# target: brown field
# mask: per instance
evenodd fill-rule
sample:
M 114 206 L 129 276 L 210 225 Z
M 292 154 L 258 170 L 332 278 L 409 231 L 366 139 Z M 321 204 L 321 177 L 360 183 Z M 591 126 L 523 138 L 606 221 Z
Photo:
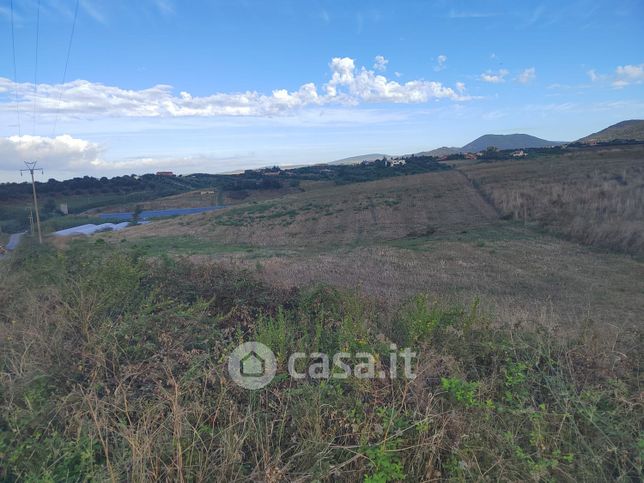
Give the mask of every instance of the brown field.
M 419 293 L 429 294 L 432 299 L 467 305 L 478 298 L 485 309 L 504 321 L 572 325 L 584 320 L 610 323 L 619 326 L 641 325 L 644 312 L 644 265 L 624 256 L 597 253 L 573 243 L 546 236 L 538 236 L 528 230 L 500 228 L 496 231 L 476 232 L 452 239 L 434 240 L 427 238 L 393 244 L 339 250 L 312 255 L 302 254 L 255 259 L 239 254 L 226 255 L 223 259 L 228 263 L 252 269 L 257 267 L 266 280 L 284 286 L 306 286 L 316 282 L 324 282 L 389 300 L 405 299 Z
M 214 213 L 161 222 L 128 230 L 128 236 L 133 237 L 150 235 L 163 236 L 189 233 L 222 243 L 245 244 L 260 246 L 303 248 L 312 247 L 332 248 L 337 246 L 377 242 L 433 234 L 453 233 L 490 224 L 497 220 L 496 213 L 469 184 L 460 172 L 452 171 L 386 179 L 378 181 L 317 189 L 262 202 L 246 203 Z
M 191 256 L 195 259 L 218 259 L 228 264 L 258 270 L 266 280 L 284 286 L 303 286 L 321 282 L 354 289 L 383 299 L 398 300 L 423 292 L 437 299 L 466 303 L 480 297 L 483 306 L 505 321 L 541 321 L 567 325 L 587 319 L 617 326 L 641 325 L 644 308 L 644 263 L 632 257 L 578 244 L 564 228 L 573 228 L 564 216 L 573 211 L 589 230 L 594 227 L 592 202 L 582 203 L 579 199 L 594 196 L 585 185 L 603 182 L 605 197 L 614 215 L 599 211 L 596 216 L 605 222 L 596 229 L 605 230 L 609 221 L 622 227 L 619 237 L 627 227 L 641 239 L 644 224 L 636 225 L 641 209 L 640 169 L 629 152 L 604 152 L 586 157 L 543 158 L 536 161 L 518 161 L 465 165 L 455 171 L 417 175 L 342 186 L 327 185 L 269 200 L 243 203 L 218 212 L 166 220 L 107 236 L 111 239 L 123 239 L 147 247 L 154 252 Z M 510 199 L 509 193 L 525 193 L 529 188 L 535 202 L 528 210 L 526 226 L 520 209 L 516 213 L 517 220 L 500 218 L 498 213 L 514 215 L 514 205 L 500 201 Z M 548 211 L 549 199 L 541 193 L 556 193 L 559 188 L 564 190 L 562 211 Z M 538 213 L 548 213 L 557 223 L 545 223 Z M 627 179 L 625 186 L 611 177 L 618 172 Z M 553 234 L 546 233 L 534 221 L 542 222 Z M 557 236 L 557 229 L 568 238 Z
M 582 243 L 638 255 L 644 255 L 644 149 L 641 145 L 628 147 L 587 149 L 559 156 L 503 162 L 472 164 L 461 168 L 502 214 L 517 220 L 533 221 L 555 232 Z

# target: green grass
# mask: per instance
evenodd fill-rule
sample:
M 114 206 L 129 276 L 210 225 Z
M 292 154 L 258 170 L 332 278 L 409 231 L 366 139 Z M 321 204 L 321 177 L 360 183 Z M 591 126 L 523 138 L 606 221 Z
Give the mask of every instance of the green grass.
M 345 481 L 640 481 L 644 454 L 644 419 L 640 383 L 642 333 L 636 331 L 614 334 L 586 324 L 581 331 L 563 336 L 554 329 L 538 326 L 500 325 L 480 311 L 477 299 L 469 306 L 448 306 L 423 294 L 385 311 L 382 302 L 324 286 L 289 291 L 264 285 L 250 272 L 226 269 L 215 263 L 198 265 L 168 257 L 149 259 L 134 242 L 112 245 L 92 240 L 76 240 L 64 252 L 26 242 L 0 270 L 0 475 L 2 481 L 178 480 Z M 392 372 L 391 344 L 417 352 L 414 381 L 399 378 L 369 379 L 291 380 L 286 373 L 285 363 L 292 352 L 370 351 L 385 374 Z M 226 374 L 227 354 L 242 341 L 262 341 L 274 350 L 278 362 L 277 377 L 265 388 L 251 393 L 234 385 Z M 188 240 L 167 240 L 163 243 L 186 244 Z
M 411 234 L 404 238 L 384 242 L 385 245 L 397 248 L 418 251 L 431 250 L 433 245 L 446 241 L 468 243 L 480 248 L 487 247 L 493 247 L 496 243 L 511 240 L 534 240 L 543 235 L 542 230 L 532 227 L 524 227 L 522 224 L 508 221 L 501 221 L 495 224 L 471 228 L 453 232 L 442 232 L 431 227 L 427 229 L 425 233 Z
M 242 245 L 235 245 L 223 244 L 204 239 L 187 236 L 157 236 L 131 240 L 121 242 L 125 247 L 133 249 L 142 254 L 148 256 L 177 255 L 186 255 L 203 254 L 212 255 L 241 252 L 248 253 L 252 252 L 254 248 L 250 246 Z

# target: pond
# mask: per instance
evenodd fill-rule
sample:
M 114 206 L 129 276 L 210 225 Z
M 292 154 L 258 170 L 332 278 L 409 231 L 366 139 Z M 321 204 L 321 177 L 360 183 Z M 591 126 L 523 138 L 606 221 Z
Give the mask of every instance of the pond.
M 139 218 L 145 220 L 155 218 L 176 216 L 194 214 L 217 210 L 225 207 L 222 205 L 214 205 L 214 206 L 186 208 L 181 208 L 158 210 L 144 210 L 140 213 Z M 134 212 L 122 212 L 120 213 L 102 213 L 97 216 L 107 219 L 132 220 Z

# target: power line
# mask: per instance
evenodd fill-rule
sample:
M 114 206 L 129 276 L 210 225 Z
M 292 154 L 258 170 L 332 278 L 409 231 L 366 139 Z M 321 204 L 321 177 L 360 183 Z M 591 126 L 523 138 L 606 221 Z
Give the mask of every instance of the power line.
M 17 115 L 18 123 L 18 131 L 19 139 L 21 136 L 21 126 L 20 109 L 18 99 L 17 73 L 16 62 L 15 42 L 14 21 L 14 17 L 13 0 L 10 1 L 11 9 L 11 29 L 12 45 L 13 61 L 14 87 L 15 103 Z
M 40 7 L 40 0 L 38 0 L 37 9 L 36 35 L 35 54 L 34 81 L 34 91 L 33 114 L 33 131 L 32 133 L 35 137 L 36 131 L 37 105 L 38 80 L 37 76 L 38 68 L 38 60 L 39 38 L 39 29 Z
M 72 27 L 68 45 L 66 58 L 62 81 L 61 85 L 61 89 L 55 114 L 54 125 L 53 124 L 52 137 L 55 136 L 62 98 L 64 90 L 62 90 L 66 80 L 67 73 L 69 61 L 73 40 L 78 13 L 80 0 L 77 0 L 76 3 Z

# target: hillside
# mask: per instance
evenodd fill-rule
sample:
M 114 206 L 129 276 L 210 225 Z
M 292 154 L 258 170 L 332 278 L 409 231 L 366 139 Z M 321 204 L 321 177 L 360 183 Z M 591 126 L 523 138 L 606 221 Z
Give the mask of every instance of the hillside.
M 579 139 L 578 142 L 586 142 L 593 140 L 604 142 L 620 139 L 621 140 L 635 140 L 644 141 L 644 120 L 626 120 L 610 126 L 602 130 Z
M 260 267 L 263 279 L 282 286 L 300 287 L 319 282 L 359 290 L 364 293 L 398 301 L 423 291 L 464 303 L 480 295 L 502 320 L 511 320 L 518 313 L 537 318 L 543 300 L 550 300 L 559 316 L 573 321 L 587 309 L 590 296 L 595 320 L 610 321 L 618 317 L 623 323 L 632 324 L 644 305 L 632 289 L 641 290 L 641 264 L 621 256 L 624 265 L 616 269 L 616 255 L 602 255 L 577 243 L 635 254 L 643 253 L 641 222 L 641 199 L 635 191 L 640 182 L 636 160 L 642 154 L 639 146 L 617 152 L 588 149 L 563 156 L 543 156 L 538 163 L 520 160 L 476 164 L 468 168 L 383 179 L 364 183 L 303 186 L 304 191 L 271 200 L 244 203 L 219 211 L 144 225 L 104 237 L 118 244 L 122 240 L 154 256 L 164 254 L 202 257 L 252 269 Z M 525 210 L 511 204 L 513 191 L 535 201 Z M 605 185 L 604 212 L 598 212 L 594 201 L 600 187 Z M 560 266 L 579 267 L 575 274 L 558 275 Z M 600 300 L 594 298 L 600 288 L 612 294 Z M 552 238 L 541 233 L 542 226 L 558 236 Z M 566 178 L 575 181 L 571 187 L 565 184 Z
M 486 134 L 461 147 L 442 147 L 429 151 L 418 153 L 416 155 L 437 156 L 443 156 L 452 154 L 472 152 L 473 153 L 482 151 L 491 146 L 501 150 L 510 149 L 541 148 L 555 146 L 563 144 L 563 142 L 546 140 L 533 136 L 525 134 L 510 134 L 506 135 L 490 134 Z
M 87 238 L 60 239 L 41 247 L 30 237 L 0 265 L 0 481 L 478 481 L 637 481 L 641 472 L 641 315 L 644 311 L 644 264 L 640 259 L 583 246 L 579 242 L 608 248 L 637 248 L 643 239 L 642 144 L 622 147 L 584 146 L 531 159 L 497 160 L 411 174 L 426 161 L 412 160 L 404 167 L 334 166 L 300 171 L 302 184 L 277 190 L 255 190 L 245 199 L 220 211 L 174 218 Z M 268 346 L 275 377 L 252 393 L 235 377 L 233 356 L 243 342 Z M 326 354 L 346 354 L 346 372 L 324 367 Z M 182 203 L 200 200 L 201 190 L 157 202 Z M 410 174 L 364 179 L 379 172 L 402 173 Z M 316 177 L 328 171 L 339 175 L 333 179 Z M 351 172 L 363 182 L 349 182 Z
M 388 158 L 392 156 L 380 153 L 370 153 L 372 154 L 367 154 L 349 157 L 327 163 L 327 164 L 332 165 L 347 165 L 358 164 L 364 161 L 372 161 L 380 159 L 387 157 Z
M 416 155 L 420 155 L 433 156 L 438 157 L 447 155 L 454 154 L 461 152 L 461 148 L 455 147 L 450 147 L 445 146 L 432 150 L 419 153 L 416 153 Z
M 584 312 L 584 330 L 565 336 L 565 330 L 547 326 L 553 299 L 541 304 L 542 317 L 522 324 L 519 312 L 511 324 L 500 324 L 481 309 L 477 298 L 465 306 L 438 300 L 431 289 L 401 304 L 325 286 L 287 290 L 261 282 L 249 271 L 167 257 L 151 263 L 141 261 L 141 251 L 126 243 L 107 244 L 86 240 L 59 251 L 24 245 L 10 264 L 0 264 L 0 351 L 3 371 L 0 380 L 0 481 L 260 481 L 270 483 L 286 481 L 361 482 L 435 481 L 639 481 L 642 440 L 641 353 L 637 332 L 611 332 L 593 327 L 596 313 L 589 305 Z M 244 348 L 239 342 L 250 342 L 273 369 L 266 386 L 249 391 L 234 371 L 234 352 Z M 575 264 L 573 270 L 537 263 L 537 269 L 556 298 L 568 286 L 581 293 L 588 269 Z M 515 264 L 490 265 L 488 276 L 479 279 L 481 288 L 506 279 L 515 287 L 533 279 L 523 273 L 530 268 L 520 257 Z M 446 251 L 439 262 L 422 267 L 433 278 L 444 273 L 445 265 L 457 268 L 452 290 L 458 292 L 477 260 L 462 260 Z M 637 295 L 644 279 L 635 275 L 624 296 Z M 405 250 L 397 269 L 417 266 L 407 260 L 414 250 Z M 343 373 L 329 367 L 328 354 L 343 361 Z M 587 303 L 611 296 L 599 286 L 595 297 L 588 293 Z M 610 271 L 628 274 L 622 259 Z M 333 274 L 340 268 L 329 262 L 321 268 Z M 553 253 L 546 247 L 541 254 L 548 261 Z
M 540 148 L 549 147 L 564 144 L 563 142 L 545 140 L 537 137 L 525 134 L 510 134 L 506 135 L 488 134 L 480 137 L 461 148 L 461 152 L 477 152 L 482 151 L 491 146 L 493 146 L 500 150 L 507 149 Z

